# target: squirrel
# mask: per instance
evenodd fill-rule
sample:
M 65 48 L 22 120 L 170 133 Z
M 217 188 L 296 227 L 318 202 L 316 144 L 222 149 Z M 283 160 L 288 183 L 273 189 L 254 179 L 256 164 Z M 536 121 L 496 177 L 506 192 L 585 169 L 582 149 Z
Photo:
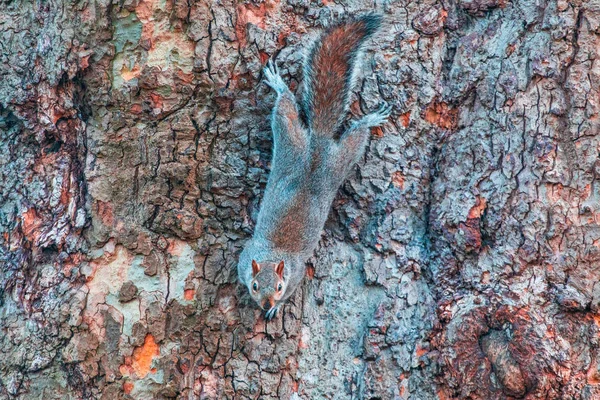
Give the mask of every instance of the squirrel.
M 266 84 L 276 92 L 277 97 L 272 113 L 273 150 L 270 173 L 252 238 L 246 245 L 238 260 L 238 273 L 241 283 L 245 285 L 254 301 L 264 310 L 266 321 L 275 317 L 279 308 L 294 292 L 304 277 L 306 260 L 311 257 L 317 245 L 337 191 L 353 167 L 363 156 L 370 134 L 370 129 L 386 122 L 391 113 L 391 107 L 383 105 L 377 110 L 351 123 L 346 131 L 338 135 L 349 109 L 350 97 L 356 76 L 356 63 L 361 54 L 365 41 L 377 31 L 381 23 L 381 15 L 368 14 L 330 27 L 315 40 L 304 62 L 304 89 L 302 101 L 297 104 L 296 99 L 279 74 L 277 66 L 269 60 L 263 71 Z

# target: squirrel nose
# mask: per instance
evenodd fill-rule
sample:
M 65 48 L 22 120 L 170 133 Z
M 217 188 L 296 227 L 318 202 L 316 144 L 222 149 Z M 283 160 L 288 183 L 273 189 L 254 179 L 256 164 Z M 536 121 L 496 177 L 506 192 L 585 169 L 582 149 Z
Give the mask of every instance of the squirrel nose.
M 261 308 L 266 311 L 267 311 L 275 306 L 275 301 L 273 298 L 269 298 L 264 300 L 261 302 Z

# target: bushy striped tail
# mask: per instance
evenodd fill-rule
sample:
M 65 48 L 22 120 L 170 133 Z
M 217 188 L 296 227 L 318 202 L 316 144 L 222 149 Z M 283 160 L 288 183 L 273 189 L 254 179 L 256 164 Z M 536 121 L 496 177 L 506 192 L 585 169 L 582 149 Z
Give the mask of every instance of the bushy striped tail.
M 376 14 L 368 14 L 358 18 L 330 27 L 317 39 L 309 53 L 304 66 L 305 87 L 304 92 L 303 111 L 313 133 L 317 135 L 331 137 L 337 132 L 348 111 L 351 91 L 353 90 L 356 62 L 365 41 L 376 32 L 381 23 L 381 16 Z

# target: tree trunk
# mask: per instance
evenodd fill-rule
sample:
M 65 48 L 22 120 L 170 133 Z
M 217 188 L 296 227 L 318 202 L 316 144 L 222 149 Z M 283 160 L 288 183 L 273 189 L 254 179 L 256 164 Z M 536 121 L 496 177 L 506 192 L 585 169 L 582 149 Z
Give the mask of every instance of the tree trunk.
M 600 5 L 597 1 L 463 0 L 384 2 L 279 1 L 90 0 L 2 0 L 0 12 L 0 398 L 45 399 L 224 399 L 600 399 L 600 173 L 599 94 Z M 331 20 L 373 9 L 383 13 L 386 25 L 365 56 L 353 109 L 354 118 L 376 107 L 381 98 L 396 108 L 390 123 L 374 131 L 365 157 L 339 192 L 319 246 L 307 268 L 307 279 L 274 321 L 267 323 L 236 278 L 236 261 L 246 239 L 250 238 L 270 167 L 271 141 L 269 118 L 275 95 L 261 81 L 261 68 L 272 56 L 294 92 L 302 81 L 301 65 L 308 38 Z

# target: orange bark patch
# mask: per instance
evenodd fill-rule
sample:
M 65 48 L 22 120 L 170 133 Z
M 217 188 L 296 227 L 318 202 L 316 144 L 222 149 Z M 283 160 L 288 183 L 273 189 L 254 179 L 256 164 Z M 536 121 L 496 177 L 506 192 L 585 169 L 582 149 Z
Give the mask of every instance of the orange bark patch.
M 405 113 L 404 113 L 399 116 L 399 120 L 401 124 L 404 128 L 407 128 L 409 126 L 410 122 L 410 118 L 411 112 L 409 111 Z
M 557 184 L 549 183 L 550 184 L 546 184 L 546 189 L 547 197 L 550 202 L 555 203 L 562 199 L 563 198 L 564 188 L 562 184 L 558 183 Z
M 428 350 L 424 348 L 419 345 L 417 345 L 416 348 L 416 353 L 417 357 L 420 357 L 428 353 Z
M 67 176 L 67 178 L 63 180 L 63 185 L 61 189 L 60 204 L 65 205 L 67 205 L 70 201 L 71 197 L 70 196 L 70 181 Z
M 98 200 L 97 203 L 97 213 L 101 220 L 104 225 L 108 226 L 112 226 L 114 221 L 114 216 L 112 207 L 109 202 L 105 202 Z
M 141 114 L 142 110 L 142 108 L 141 104 L 133 104 L 130 109 L 130 112 L 134 114 Z
M 404 189 L 405 179 L 404 175 L 401 171 L 397 171 L 393 173 L 392 178 L 392 182 L 395 187 L 399 187 L 402 191 Z
M 186 84 L 190 84 L 193 82 L 194 78 L 194 74 L 192 73 L 187 73 L 185 72 L 181 69 L 180 69 L 176 71 L 177 78 L 182 82 Z
M 160 354 L 159 346 L 155 342 L 154 338 L 150 333 L 146 337 L 143 345 L 135 349 L 131 358 L 127 357 L 124 364 L 120 368 L 121 373 L 124 375 L 131 375 L 134 373 L 139 378 L 145 377 L 150 372 L 154 372 L 151 368 L 151 364 L 154 358 Z
M 513 44 L 511 44 L 507 46 L 505 52 L 506 56 L 510 56 L 514 51 L 515 49 L 515 45 Z
M 125 376 L 129 376 L 133 374 L 133 370 L 131 366 L 132 360 L 131 362 L 131 357 L 126 356 L 124 359 L 124 364 L 122 364 L 119 368 L 120 373 Z
M 80 253 L 70 254 L 63 262 L 62 269 L 63 274 L 67 277 L 70 277 L 72 268 L 76 267 L 80 265 L 82 261 L 82 254 Z
M 90 55 L 83 56 L 85 57 L 80 58 L 80 67 L 82 71 L 89 67 L 89 61 Z
M 194 299 L 195 293 L 195 289 L 187 289 L 185 290 L 184 291 L 184 299 L 190 301 Z
M 383 137 L 384 136 L 382 128 L 378 126 L 379 127 L 375 127 L 371 128 L 371 134 L 376 137 L 379 138 Z
M 309 347 L 308 344 L 303 341 L 302 338 L 299 341 L 299 348 L 301 349 L 305 349 Z
M 315 270 L 313 266 L 308 266 L 306 269 L 306 274 L 309 279 L 313 279 L 314 277 Z
M 66 116 L 65 115 L 62 110 L 57 109 L 57 107 L 56 107 L 51 110 L 51 118 L 55 126 L 59 119 L 60 119 Z
M 152 101 L 152 104 L 154 108 L 162 109 L 163 107 L 163 97 L 156 93 L 150 93 L 150 97 Z
M 447 394 L 445 390 L 443 389 L 442 389 L 438 391 L 437 394 L 439 400 L 449 400 L 450 398 Z
M 434 124 L 443 129 L 450 130 L 455 130 L 458 125 L 458 109 L 454 108 L 443 102 L 439 102 L 435 99 L 428 107 L 425 112 L 425 120 L 430 123 Z
M 129 81 L 133 79 L 138 77 L 141 73 L 141 71 L 138 65 L 135 65 L 131 70 L 124 65 L 123 66 L 121 70 L 121 74 L 122 78 L 126 81 Z
M 142 31 L 140 37 L 140 42 L 143 48 L 148 50 L 152 50 L 154 46 L 154 34 L 155 28 L 153 22 L 143 22 Z
M 180 257 L 185 249 L 185 242 L 180 241 L 172 239 L 167 239 L 168 243 L 167 252 L 173 256 L 178 257 Z
M 468 217 L 469 219 L 476 218 L 480 218 L 480 217 L 483 213 L 486 207 L 487 203 L 486 199 L 479 196 L 478 196 L 476 200 L 476 204 L 473 206 L 469 212 Z
M 123 390 L 125 394 L 130 394 L 134 387 L 134 383 L 130 382 L 125 382 L 123 385 Z
M 357 100 L 353 101 L 349 106 L 351 113 L 357 116 L 362 115 L 362 112 L 360 108 L 360 102 Z
M 592 385 L 596 385 L 600 384 L 600 374 L 599 374 L 597 362 L 594 360 L 595 361 L 591 363 L 589 370 L 587 372 L 587 383 Z
M 151 1 L 141 1 L 136 7 L 135 12 L 137 17 L 142 23 L 146 23 L 150 21 L 152 17 L 155 6 L 154 1 L 150 0 Z
M 282 31 L 278 36 L 278 37 L 277 41 L 278 45 L 283 47 L 285 45 L 285 41 L 288 36 L 289 36 L 289 32 Z
M 439 14 L 440 16 L 440 20 L 442 21 L 442 25 L 446 20 L 448 15 L 448 13 L 445 9 L 441 9 Z
M 248 4 L 241 6 L 243 15 L 246 23 L 251 23 L 257 26 L 262 29 L 265 29 L 266 27 L 265 23 L 266 11 L 265 3 L 261 3 L 258 6 L 254 5 Z
M 236 36 L 240 44 L 240 47 L 245 47 L 247 43 L 246 27 L 248 23 L 255 25 L 262 29 L 266 29 L 265 19 L 267 10 L 265 2 L 259 5 L 249 4 L 240 4 L 236 10 L 237 18 L 235 32 L 236 30 Z
M 581 194 L 582 199 L 587 199 L 590 197 L 592 188 L 591 185 L 592 184 L 587 184 L 584 188 Z
M 262 65 L 265 65 L 269 59 L 269 55 L 265 52 L 261 51 L 259 51 L 259 55 L 260 59 Z
M 190 364 L 188 360 L 181 360 L 179 363 L 179 367 L 184 374 L 188 374 L 187 373 L 190 369 Z
M 35 210 L 36 209 L 30 208 L 23 214 L 22 219 L 22 228 L 24 236 L 31 242 L 35 242 L 40 235 L 40 232 L 37 231 L 40 226 L 42 225 L 42 221 Z
M 488 271 L 486 271 L 482 274 L 480 282 L 483 284 L 489 284 L 490 282 L 490 272 Z

